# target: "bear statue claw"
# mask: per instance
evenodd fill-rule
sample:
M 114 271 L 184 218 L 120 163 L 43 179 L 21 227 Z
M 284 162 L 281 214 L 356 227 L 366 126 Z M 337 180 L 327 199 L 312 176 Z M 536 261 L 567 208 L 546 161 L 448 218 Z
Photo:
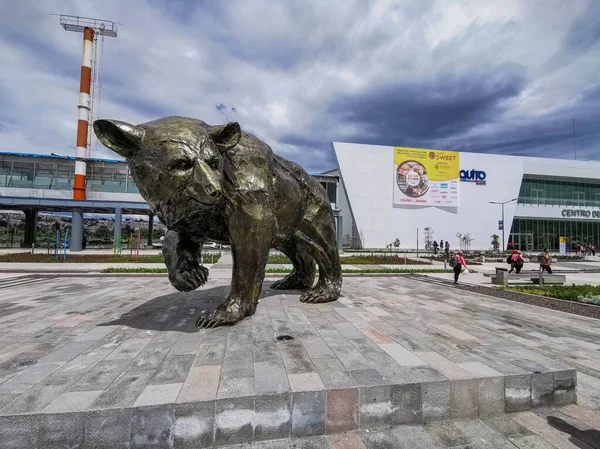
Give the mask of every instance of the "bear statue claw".
M 203 266 L 198 266 L 193 269 L 181 270 L 177 270 L 169 279 L 172 285 L 179 291 L 183 291 L 185 292 L 192 291 L 205 284 L 208 280 L 209 270 Z
M 229 325 L 234 324 L 251 315 L 254 313 L 255 307 L 248 310 L 244 305 L 242 300 L 238 298 L 230 298 L 213 311 L 202 311 L 196 322 L 196 326 L 199 328 L 212 328 L 224 325 Z
M 300 302 L 307 303 L 325 303 L 330 302 L 336 300 L 339 296 L 339 289 L 337 289 L 332 286 L 317 285 L 316 287 L 308 291 L 301 295 Z

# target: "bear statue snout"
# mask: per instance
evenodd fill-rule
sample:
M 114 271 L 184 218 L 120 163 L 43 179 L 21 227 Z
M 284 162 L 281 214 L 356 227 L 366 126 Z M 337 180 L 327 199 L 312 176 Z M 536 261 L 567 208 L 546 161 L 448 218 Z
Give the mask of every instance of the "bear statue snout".
M 215 187 L 211 185 L 207 190 L 207 193 L 212 197 L 215 199 L 219 199 L 221 197 L 222 193 L 220 189 L 216 189 Z

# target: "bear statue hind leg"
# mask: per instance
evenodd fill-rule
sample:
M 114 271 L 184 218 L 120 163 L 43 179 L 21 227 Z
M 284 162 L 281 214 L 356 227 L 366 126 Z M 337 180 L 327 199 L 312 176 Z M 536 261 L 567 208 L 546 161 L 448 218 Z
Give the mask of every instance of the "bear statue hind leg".
M 279 248 L 290 260 L 294 267 L 293 271 L 284 278 L 273 283 L 270 288 L 273 289 L 305 289 L 313 286 L 316 274 L 316 270 L 315 261 L 310 254 L 308 246 L 302 243 L 299 239 L 293 237 Z
M 311 255 L 317 262 L 319 266 L 319 279 L 316 286 L 301 295 L 300 301 L 307 303 L 323 303 L 336 300 L 340 296 L 342 281 L 342 276 L 336 237 L 331 210 L 328 206 L 320 208 L 319 213 L 314 216 L 313 220 L 304 222 L 295 235 L 306 244 Z

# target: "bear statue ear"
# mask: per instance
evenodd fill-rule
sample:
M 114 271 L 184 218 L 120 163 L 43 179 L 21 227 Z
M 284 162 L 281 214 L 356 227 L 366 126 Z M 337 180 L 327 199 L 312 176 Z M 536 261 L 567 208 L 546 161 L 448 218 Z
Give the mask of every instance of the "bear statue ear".
M 102 119 L 96 120 L 93 124 L 93 128 L 96 135 L 103 145 L 125 158 L 129 158 L 140 148 L 144 134 L 144 130 L 140 127 L 116 120 L 108 120 Z
M 209 132 L 211 138 L 221 152 L 229 150 L 237 145 L 242 136 L 240 125 L 236 122 L 233 122 L 226 125 L 211 126 Z

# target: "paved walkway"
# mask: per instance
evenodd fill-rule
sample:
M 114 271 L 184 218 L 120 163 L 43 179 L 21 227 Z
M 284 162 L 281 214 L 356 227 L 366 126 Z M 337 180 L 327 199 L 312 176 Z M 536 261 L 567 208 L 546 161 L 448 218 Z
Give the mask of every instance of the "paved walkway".
M 99 419 L 107 410 L 175 403 L 171 416 L 174 442 L 185 437 L 186 405 L 192 402 L 211 401 L 225 407 L 215 415 L 217 445 L 261 439 L 254 422 L 255 398 L 294 395 L 303 400 L 293 403 L 287 433 L 295 436 L 293 417 L 322 413 L 324 422 L 369 425 L 369 419 L 395 398 L 387 384 L 408 385 L 400 399 L 410 404 L 415 394 L 408 386 L 420 382 L 418 416 L 404 417 L 389 409 L 389 424 L 483 415 L 485 421 L 459 421 L 449 425 L 406 426 L 387 431 L 350 433 L 346 442 L 333 437 L 304 440 L 271 441 L 243 448 L 312 447 L 350 448 L 358 447 L 572 448 L 567 436 L 546 425 L 544 413 L 567 415 L 600 429 L 600 321 L 510 302 L 405 278 L 345 278 L 342 298 L 337 302 L 320 305 L 299 304 L 297 293 L 265 290 L 256 314 L 236 326 L 198 331 L 193 324 L 200 309 L 215 307 L 226 294 L 231 260 L 225 257 L 211 271 L 211 282 L 203 288 L 187 294 L 175 292 L 166 278 L 41 278 L 34 276 L 0 276 L 0 415 L 42 413 L 85 412 Z M 578 369 L 579 406 L 520 413 L 490 421 L 487 415 L 538 405 L 570 402 L 571 389 L 550 393 L 551 388 L 571 382 L 571 366 Z M 235 441 L 228 432 L 227 410 L 242 411 L 229 418 L 251 419 L 243 440 Z M 341 391 L 339 412 L 320 393 L 324 389 Z M 134 414 L 131 418 L 132 436 L 137 421 L 150 418 Z M 293 335 L 293 341 L 276 342 L 275 335 Z M 87 419 L 74 423 L 89 431 Z M 263 411 L 277 405 L 267 402 Z M 373 403 L 363 402 L 371 394 Z

